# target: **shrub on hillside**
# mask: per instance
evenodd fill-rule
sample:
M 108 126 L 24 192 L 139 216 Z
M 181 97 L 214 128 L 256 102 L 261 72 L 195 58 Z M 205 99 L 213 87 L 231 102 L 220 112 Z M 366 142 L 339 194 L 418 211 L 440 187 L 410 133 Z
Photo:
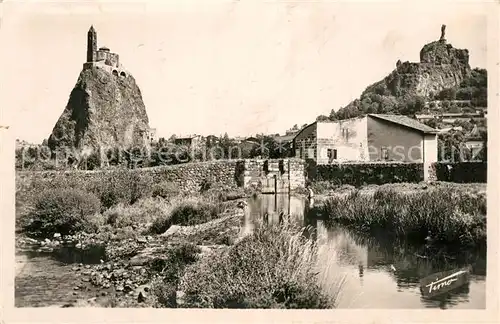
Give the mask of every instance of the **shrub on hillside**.
M 95 220 L 94 216 L 100 212 L 100 203 L 98 198 L 92 194 L 83 191 L 78 189 L 69 189 L 50 189 L 43 192 L 39 195 L 35 203 L 33 211 L 28 214 L 29 220 L 24 226 L 24 230 L 34 235 L 40 236 L 51 237 L 55 233 L 59 233 L 64 235 L 71 234 L 81 231 L 92 231 L 96 230 Z
M 302 237 L 301 231 L 286 227 L 282 228 L 275 225 L 257 227 L 254 233 L 240 241 L 227 252 L 218 257 L 196 263 L 187 268 L 184 276 L 181 281 L 179 289 L 185 293 L 185 307 L 222 308 L 329 308 L 334 306 L 334 300 L 336 296 L 328 296 L 318 282 L 315 260 L 316 247 L 313 242 Z

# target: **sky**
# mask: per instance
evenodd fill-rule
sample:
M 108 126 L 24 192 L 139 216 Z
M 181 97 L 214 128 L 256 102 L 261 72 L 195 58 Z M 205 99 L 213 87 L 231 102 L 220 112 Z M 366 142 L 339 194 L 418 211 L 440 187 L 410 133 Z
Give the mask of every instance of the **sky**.
M 488 7 L 477 3 L 436 5 L 444 1 L 422 2 L 420 6 L 398 1 L 378 3 L 369 2 L 275 1 L 242 0 L 238 1 L 208 0 L 203 1 L 186 0 L 132 4 L 67 2 L 63 3 L 4 2 L 0 31 L 1 57 L 0 93 L 2 122 L 11 126 L 17 138 L 37 144 L 48 137 L 66 105 L 86 58 L 86 36 L 91 24 L 97 31 L 98 47 L 105 46 L 120 55 L 120 62 L 132 73 L 141 90 L 151 127 L 156 128 L 158 136 L 183 135 L 187 134 L 245 136 L 261 133 L 283 133 L 295 124 L 312 123 L 319 114 L 327 115 L 357 98 L 368 85 L 381 79 L 394 69 L 397 61 L 418 61 L 420 48 L 425 44 L 440 38 L 441 24 L 446 24 L 446 39 L 455 47 L 469 49 L 471 66 L 486 68 L 487 19 Z

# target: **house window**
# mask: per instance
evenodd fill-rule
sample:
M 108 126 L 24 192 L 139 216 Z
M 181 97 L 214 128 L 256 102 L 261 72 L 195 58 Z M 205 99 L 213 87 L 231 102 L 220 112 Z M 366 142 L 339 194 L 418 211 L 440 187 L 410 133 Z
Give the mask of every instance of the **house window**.
M 342 139 L 343 137 L 346 141 L 348 138 L 348 134 L 349 136 L 348 131 L 348 129 L 344 128 L 342 130 Z
M 381 156 L 382 160 L 388 160 L 389 158 L 389 153 L 387 148 L 386 147 L 382 147 L 381 150 Z
M 330 162 L 337 159 L 337 150 L 335 149 L 327 149 L 327 155 L 329 162 Z

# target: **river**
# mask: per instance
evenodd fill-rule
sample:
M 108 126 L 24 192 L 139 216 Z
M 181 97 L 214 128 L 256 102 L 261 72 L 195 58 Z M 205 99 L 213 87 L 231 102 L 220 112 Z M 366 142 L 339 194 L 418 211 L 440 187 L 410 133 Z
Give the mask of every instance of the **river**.
M 280 221 L 279 212 L 283 211 L 291 216 L 291 220 L 301 226 L 310 228 L 309 236 L 318 243 L 318 265 L 320 284 L 333 293 L 338 289 L 339 278 L 344 280 L 337 303 L 338 308 L 379 308 L 384 309 L 429 308 L 484 309 L 486 305 L 486 257 L 480 253 L 463 253 L 460 260 L 443 260 L 427 256 L 416 247 L 388 242 L 383 239 L 362 237 L 340 227 L 327 227 L 321 215 L 316 214 L 315 203 L 299 197 L 284 195 L 262 195 L 248 200 L 248 205 L 245 210 L 244 232 L 249 232 L 268 214 L 268 222 L 275 223 Z M 16 251 L 15 307 L 57 307 L 101 294 L 103 289 L 92 289 L 80 284 L 86 272 L 91 272 L 90 265 L 98 263 L 105 253 L 99 249 L 83 254 L 73 249 L 61 249 L 57 254 Z M 419 287 L 420 279 L 437 272 L 455 269 L 466 265 L 472 265 L 472 273 L 468 284 L 449 294 L 444 294 L 432 299 L 422 296 Z M 79 263 L 88 264 L 75 272 L 73 267 Z
M 314 202 L 298 197 L 284 194 L 280 195 L 262 195 L 249 199 L 245 220 L 246 231 L 250 231 L 267 214 L 268 223 L 280 222 L 279 211 L 290 214 L 293 222 L 311 229 L 309 236 L 317 242 L 319 248 L 318 262 L 320 283 L 333 292 L 338 288 L 338 283 L 343 279 L 342 287 L 338 302 L 338 308 L 416 309 L 421 308 L 485 309 L 486 305 L 486 256 L 479 253 L 461 256 L 461 260 L 451 257 L 444 259 L 437 259 L 425 254 L 417 247 L 389 242 L 379 239 L 362 237 L 343 228 L 325 226 L 322 215 L 317 215 L 314 208 Z M 419 283 L 421 279 L 437 272 L 451 270 L 468 265 L 472 267 L 469 283 L 452 292 L 431 298 L 424 297 L 420 291 Z

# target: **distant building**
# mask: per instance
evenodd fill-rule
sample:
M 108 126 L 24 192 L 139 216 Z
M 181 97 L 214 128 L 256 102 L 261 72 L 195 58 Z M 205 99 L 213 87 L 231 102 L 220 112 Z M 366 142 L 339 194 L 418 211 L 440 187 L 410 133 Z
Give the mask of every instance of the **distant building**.
M 148 139 L 150 142 L 151 143 L 156 142 L 158 140 L 157 137 L 157 133 L 155 128 L 150 128 L 148 134 Z
M 259 144 L 263 141 L 262 140 L 256 137 L 252 136 L 245 138 L 244 142 L 249 142 Z
M 483 111 L 478 111 L 474 113 L 447 113 L 425 114 L 416 114 L 415 117 L 418 121 L 423 122 L 435 119 L 443 123 L 452 124 L 457 121 L 468 121 L 472 120 L 477 121 L 486 120 L 486 115 Z
M 475 126 L 472 130 L 472 131 L 467 134 L 466 133 L 465 143 L 464 143 L 466 148 L 467 147 L 470 151 L 472 155 L 472 157 L 477 157 L 479 153 L 483 150 L 484 146 L 485 143 L 477 126 Z
M 432 128 L 406 116 L 396 115 L 371 114 L 346 120 L 315 122 L 302 129 L 293 140 L 293 147 L 295 151 L 295 156 L 305 159 L 313 159 L 319 164 L 324 164 L 340 162 L 383 161 L 418 162 L 431 163 L 437 161 L 437 136 L 438 130 Z
M 465 142 L 465 147 L 466 147 L 470 150 L 472 157 L 477 157 L 484 147 L 484 142 L 482 139 L 478 138 L 468 138 Z
M 189 135 L 188 136 L 180 137 L 176 137 L 173 142 L 177 145 L 185 146 L 191 148 L 201 148 L 205 146 L 205 141 L 202 135 Z

